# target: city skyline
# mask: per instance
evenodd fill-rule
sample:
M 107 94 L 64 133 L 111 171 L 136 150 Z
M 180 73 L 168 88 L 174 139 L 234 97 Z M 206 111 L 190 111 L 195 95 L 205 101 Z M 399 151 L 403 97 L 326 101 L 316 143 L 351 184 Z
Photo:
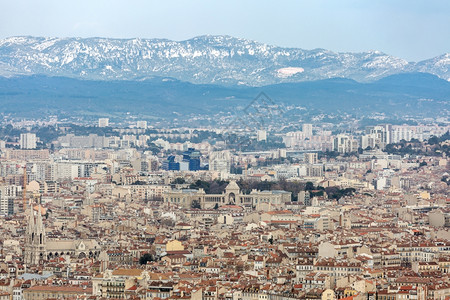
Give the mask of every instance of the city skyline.
M 99 300 L 112 299 L 135 300 L 450 300 L 450 40 L 445 38 L 450 27 L 450 2 L 438 1 L 282 0 L 278 1 L 144 0 L 0 1 L 0 162 L 0 300 Z

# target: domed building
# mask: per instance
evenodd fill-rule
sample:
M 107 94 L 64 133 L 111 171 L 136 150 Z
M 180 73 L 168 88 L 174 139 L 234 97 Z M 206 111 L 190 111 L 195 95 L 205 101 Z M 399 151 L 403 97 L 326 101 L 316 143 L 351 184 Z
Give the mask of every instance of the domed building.
M 285 207 L 285 203 L 291 201 L 291 192 L 278 190 L 268 191 L 259 191 L 254 189 L 248 194 L 242 193 L 237 183 L 233 179 L 227 186 L 222 194 L 206 194 L 203 189 L 174 189 L 163 194 L 164 202 L 170 205 L 175 205 L 180 206 L 183 208 L 196 208 L 209 209 L 226 205 L 236 205 L 246 208 L 250 208 L 258 210 L 283 209 Z

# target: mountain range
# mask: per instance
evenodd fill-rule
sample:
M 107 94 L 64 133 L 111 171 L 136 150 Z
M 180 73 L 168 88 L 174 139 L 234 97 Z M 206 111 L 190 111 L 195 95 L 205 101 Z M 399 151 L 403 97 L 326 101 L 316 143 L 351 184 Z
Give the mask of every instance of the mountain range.
M 425 117 L 436 119 L 440 117 L 448 118 L 450 110 L 450 83 L 434 75 L 423 73 L 410 73 L 393 75 L 368 83 L 362 83 L 349 79 L 336 78 L 313 81 L 274 84 L 260 87 L 240 86 L 228 86 L 209 84 L 194 84 L 165 77 L 156 77 L 149 79 L 136 81 L 130 80 L 85 80 L 63 77 L 50 77 L 41 75 L 6 77 L 0 77 L 0 113 L 29 117 L 39 117 L 51 115 L 73 118 L 93 118 L 104 116 L 122 119 L 127 113 L 145 119 L 192 120 L 200 116 L 216 121 L 214 116 L 218 113 L 235 115 L 240 113 L 262 92 L 272 99 L 274 104 L 284 106 L 283 113 L 286 119 L 295 121 L 316 115 L 327 114 L 336 116 L 329 122 L 337 122 L 347 114 L 360 117 L 365 117 L 375 114 L 383 114 L 394 119 Z
M 168 77 L 178 80 L 198 84 L 261 86 L 276 84 L 320 80 L 339 77 L 351 79 L 361 82 L 373 82 L 389 75 L 416 72 L 433 74 L 450 82 L 450 53 L 419 62 L 411 62 L 376 51 L 357 53 L 338 53 L 323 49 L 305 50 L 297 48 L 284 48 L 228 36 L 202 36 L 183 41 L 174 41 L 163 39 L 122 39 L 100 38 L 64 38 L 24 37 L 12 37 L 0 40 L 0 76 L 7 77 L 30 75 L 58 76 L 89 80 L 131 80 L 135 81 L 146 80 L 158 77 Z

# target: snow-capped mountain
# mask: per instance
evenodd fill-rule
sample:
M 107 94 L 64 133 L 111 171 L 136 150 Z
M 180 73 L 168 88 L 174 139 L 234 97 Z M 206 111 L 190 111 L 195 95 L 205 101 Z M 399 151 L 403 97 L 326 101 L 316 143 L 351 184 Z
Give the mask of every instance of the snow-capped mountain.
M 360 53 L 338 53 L 322 49 L 306 50 L 294 48 L 283 48 L 264 44 L 253 41 L 226 36 L 201 36 L 185 41 L 173 41 L 162 39 L 61 38 L 13 37 L 0 40 L 0 75 L 5 76 L 40 74 L 52 76 L 63 76 L 75 78 L 110 80 L 138 80 L 156 76 L 170 77 L 194 83 L 241 84 L 256 86 L 285 82 L 293 82 L 342 77 L 363 81 L 372 81 L 393 74 L 418 71 L 437 75 L 446 80 L 450 80 L 450 53 L 417 63 L 413 63 L 376 51 Z
M 431 59 L 425 60 L 420 62 L 415 65 L 415 70 L 417 71 L 434 74 L 448 81 L 450 81 L 450 53 L 447 53 L 440 56 Z

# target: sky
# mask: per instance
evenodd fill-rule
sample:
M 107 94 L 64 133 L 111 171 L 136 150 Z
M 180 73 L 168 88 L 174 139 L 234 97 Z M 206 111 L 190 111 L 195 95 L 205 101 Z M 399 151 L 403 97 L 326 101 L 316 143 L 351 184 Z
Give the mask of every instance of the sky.
M 419 61 L 450 52 L 450 0 L 444 0 L 246 0 L 121 0 L 0 0 L 0 39 L 12 36 L 88 37 L 133 38 L 165 38 L 173 40 L 184 40 L 201 35 L 227 35 L 254 40 L 273 45 L 306 49 L 322 48 L 338 52 L 359 52 L 371 50 L 378 50 L 411 61 Z

